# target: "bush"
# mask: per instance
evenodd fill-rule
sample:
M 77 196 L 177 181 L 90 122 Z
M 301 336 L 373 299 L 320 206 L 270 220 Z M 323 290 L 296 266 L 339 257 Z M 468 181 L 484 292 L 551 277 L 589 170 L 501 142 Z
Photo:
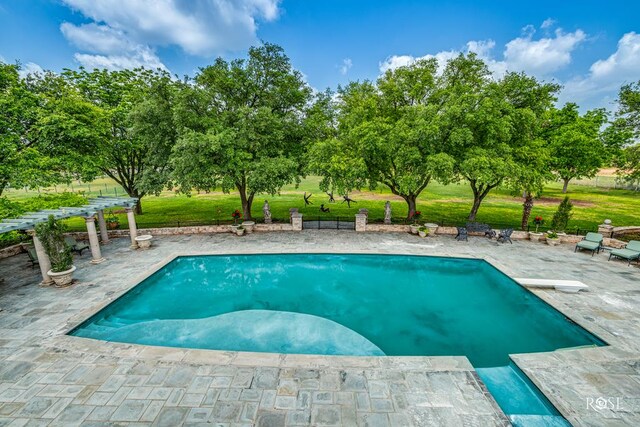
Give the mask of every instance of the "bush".
M 569 201 L 569 197 L 567 195 L 558 207 L 557 211 L 554 213 L 551 224 L 551 229 L 557 232 L 563 232 L 567 227 L 569 221 L 572 216 L 572 212 L 573 204 Z
M 35 227 L 36 234 L 40 240 L 47 254 L 50 259 L 53 272 L 62 272 L 70 269 L 73 264 L 73 259 L 71 249 L 65 242 L 64 238 L 64 234 L 66 227 L 62 222 L 58 221 L 51 214 L 46 222 L 37 224 Z

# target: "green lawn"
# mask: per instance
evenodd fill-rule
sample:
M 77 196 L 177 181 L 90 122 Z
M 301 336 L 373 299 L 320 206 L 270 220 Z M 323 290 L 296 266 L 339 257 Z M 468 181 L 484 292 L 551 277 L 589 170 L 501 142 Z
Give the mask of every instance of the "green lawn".
M 318 190 L 319 177 L 308 177 L 296 189 L 293 185 L 285 187 L 277 196 L 263 195 L 257 196 L 252 211 L 255 219 L 262 220 L 262 205 L 265 199 L 269 200 L 274 219 L 287 220 L 290 207 L 297 207 L 306 218 L 331 217 L 339 216 L 352 218 L 359 208 L 368 208 L 371 221 L 382 221 L 385 200 L 391 200 L 394 219 L 400 221 L 406 216 L 407 210 L 405 202 L 381 187 L 372 191 L 357 192 L 350 195 L 358 202 L 349 208 L 336 196 L 337 203 L 328 204 L 328 196 Z M 153 227 L 204 224 L 230 221 L 232 211 L 241 207 L 238 194 L 224 194 L 220 192 L 195 194 L 190 197 L 167 191 L 159 196 L 148 196 L 143 199 L 143 214 L 137 217 L 138 227 Z M 615 225 L 640 225 L 640 193 L 626 190 L 614 190 L 581 185 L 570 185 L 568 193 L 575 205 L 570 228 L 594 229 L 606 218 L 610 218 Z M 430 185 L 419 200 L 418 209 L 422 211 L 422 222 L 435 222 L 448 225 L 463 224 L 471 207 L 472 195 L 469 186 L 465 183 L 453 184 L 445 186 L 435 183 Z M 515 197 L 506 189 L 498 189 L 491 192 L 484 201 L 476 219 L 499 227 L 513 226 L 519 228 L 523 199 Z M 540 215 L 549 222 L 563 196 L 560 183 L 552 183 L 546 188 L 542 199 L 537 201 L 531 216 Z M 104 194 L 113 195 L 116 185 L 107 178 L 90 183 L 92 195 Z M 10 190 L 5 195 L 11 199 L 20 200 L 38 194 L 21 190 Z M 84 229 L 83 219 L 76 218 L 69 221 L 70 228 L 79 230 Z M 311 198 L 313 205 L 305 207 L 302 194 L 306 192 L 314 194 Z M 89 184 L 74 184 L 74 190 L 89 191 Z M 319 207 L 321 203 L 330 208 L 331 213 L 321 213 Z M 119 214 L 123 228 L 127 226 L 125 214 Z M 123 195 L 122 189 L 116 189 L 118 195 Z M 64 191 L 64 187 L 58 187 L 57 191 Z

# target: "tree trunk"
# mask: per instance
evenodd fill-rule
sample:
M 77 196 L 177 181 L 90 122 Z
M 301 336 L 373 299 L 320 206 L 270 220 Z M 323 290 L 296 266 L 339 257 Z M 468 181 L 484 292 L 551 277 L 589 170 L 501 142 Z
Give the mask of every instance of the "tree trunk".
M 8 179 L 7 178 L 3 178 L 1 179 L 0 180 L 0 196 L 2 196 L 3 192 L 6 187 L 8 183 Z
M 138 199 L 138 202 L 136 203 L 135 210 L 135 214 L 138 215 L 142 215 L 143 211 L 142 209 L 141 200 L 142 196 L 141 195 Z
M 571 178 L 563 178 L 564 183 L 562 193 L 567 193 L 568 186 L 570 179 Z
M 242 187 L 238 187 L 240 195 L 244 220 L 252 220 L 251 209 L 253 200 L 255 193 L 251 193 L 248 197 L 246 193 L 246 188 Z
M 403 195 L 402 197 L 404 198 L 408 206 L 408 212 L 407 219 L 411 219 L 415 213 L 417 209 L 416 208 L 416 202 L 417 196 L 413 195 Z
M 527 192 L 525 196 L 525 200 L 523 204 L 523 210 L 521 226 L 521 230 L 527 230 L 528 223 L 532 209 L 534 205 L 534 201 L 533 197 L 531 193 Z
M 475 221 L 477 213 L 481 204 L 483 197 L 482 197 L 478 194 L 474 194 L 474 199 L 473 203 L 472 208 L 468 216 L 468 220 L 471 221 Z

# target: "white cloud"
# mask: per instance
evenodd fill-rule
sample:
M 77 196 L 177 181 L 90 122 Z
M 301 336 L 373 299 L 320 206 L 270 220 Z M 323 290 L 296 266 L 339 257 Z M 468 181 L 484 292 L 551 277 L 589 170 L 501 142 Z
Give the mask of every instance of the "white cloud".
M 19 74 L 21 78 L 25 78 L 30 74 L 42 74 L 44 73 L 44 69 L 39 65 L 33 62 L 28 62 L 24 64 L 21 64 L 21 69 L 19 70 Z
M 83 51 L 92 53 L 77 53 L 73 56 L 80 64 L 89 69 L 97 68 L 114 70 L 139 67 L 167 69 L 153 49 L 146 45 L 133 42 L 123 32 L 105 25 L 100 25 L 93 23 L 78 26 L 68 23 L 63 23 L 60 28 L 66 39 Z
M 134 43 L 156 46 L 177 45 L 189 54 L 206 56 L 243 49 L 256 42 L 257 19 L 272 21 L 278 17 L 280 0 L 96 0 L 92 1 L 80 0 L 62 0 L 68 5 L 98 23 L 124 35 Z M 82 29 L 94 33 L 95 28 Z
M 559 99 L 563 102 L 576 102 L 586 108 L 601 107 L 611 107 L 616 98 L 619 88 L 624 84 L 640 80 L 640 41 L 640 34 L 630 32 L 623 35 L 618 42 L 616 51 L 607 58 L 594 62 L 586 75 L 574 78 L 565 83 Z
M 508 69 L 514 71 L 524 71 L 536 75 L 543 76 L 563 68 L 571 63 L 571 54 L 579 44 L 586 39 L 586 35 L 583 31 L 579 29 L 572 33 L 565 33 L 560 29 L 556 29 L 554 37 L 547 37 L 536 40 L 533 39 L 533 34 L 530 33 L 521 37 L 514 39 L 507 43 L 504 53 L 504 61 L 507 65 Z
M 486 62 L 490 70 L 495 76 L 499 77 L 508 71 L 523 71 L 541 77 L 547 76 L 552 72 L 563 68 L 571 63 L 571 54 L 576 47 L 586 39 L 586 35 L 581 29 L 571 33 L 564 33 L 561 29 L 557 29 L 552 37 L 545 37 L 538 39 L 534 39 L 536 29 L 532 26 L 523 27 L 523 35 L 508 42 L 505 46 L 502 59 L 496 59 L 493 53 L 496 43 L 492 40 L 469 41 L 463 49 L 457 50 L 443 51 L 418 57 L 407 55 L 392 55 L 378 65 L 381 72 L 411 64 L 418 59 L 437 58 L 441 69 L 446 61 L 462 53 L 473 52 Z M 548 20 L 543 23 L 543 27 L 548 28 L 552 23 Z
M 342 63 L 342 64 L 340 68 L 340 73 L 345 76 L 352 67 L 352 60 L 349 58 L 345 58 Z
M 556 23 L 557 22 L 553 19 L 551 18 L 547 18 L 541 25 L 540 28 L 544 30 L 549 29 L 555 25 Z

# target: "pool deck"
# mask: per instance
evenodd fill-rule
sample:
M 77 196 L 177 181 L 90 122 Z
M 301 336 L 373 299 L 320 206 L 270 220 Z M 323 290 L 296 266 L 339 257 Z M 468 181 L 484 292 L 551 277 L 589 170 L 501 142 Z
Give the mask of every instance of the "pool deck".
M 32 269 L 25 254 L 0 260 L 0 343 L 0 426 L 47 425 L 152 425 L 281 426 L 285 425 L 344 426 L 501 426 L 509 424 L 465 357 L 337 357 L 191 350 L 111 343 L 69 336 L 65 333 L 175 256 L 183 254 L 318 252 L 353 253 L 389 253 L 483 258 L 512 277 L 554 278 L 584 281 L 591 291 L 567 294 L 551 290 L 534 290 L 540 297 L 610 344 L 609 346 L 513 356 L 514 360 L 575 426 L 640 426 L 640 267 L 607 260 L 608 254 L 573 253 L 573 244 L 554 247 L 522 240 L 504 246 L 480 237 L 457 243 L 450 235 L 423 239 L 404 233 L 357 233 L 350 231 L 305 231 L 301 232 L 255 233 L 241 238 L 230 234 L 168 236 L 154 239 L 154 247 L 147 251 L 131 251 L 128 238 L 115 239 L 103 248 L 104 263 L 91 266 L 89 253 L 76 258 L 78 283 L 66 289 L 39 286 L 38 269 Z

